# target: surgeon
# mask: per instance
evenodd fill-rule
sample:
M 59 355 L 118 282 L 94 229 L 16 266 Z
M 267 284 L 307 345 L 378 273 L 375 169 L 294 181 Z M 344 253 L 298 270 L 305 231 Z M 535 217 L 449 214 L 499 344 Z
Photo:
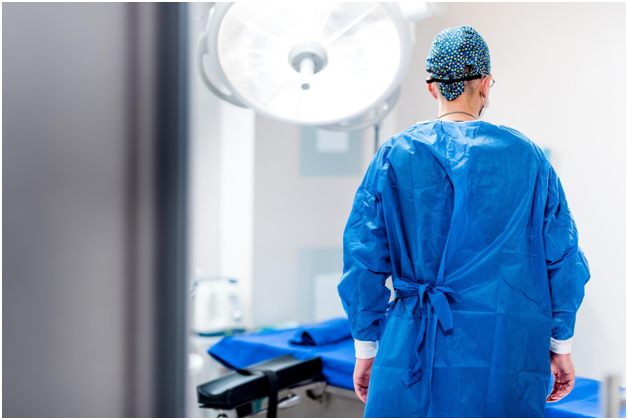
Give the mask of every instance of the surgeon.
M 545 404 L 563 399 L 573 388 L 575 373 L 570 355 L 576 317 L 590 275 L 587 261 L 578 245 L 578 233 L 559 178 L 540 148 L 518 130 L 480 120 L 489 105 L 489 94 L 493 82 L 488 45 L 472 27 L 464 26 L 446 29 L 436 36 L 426 61 L 428 93 L 438 102 L 437 118 L 415 124 L 386 141 L 377 152 L 357 192 L 344 235 L 344 272 L 338 288 L 355 339 L 356 359 L 354 383 L 357 396 L 366 403 L 365 417 L 544 417 Z M 393 299 L 385 283 L 390 276 L 394 290 Z

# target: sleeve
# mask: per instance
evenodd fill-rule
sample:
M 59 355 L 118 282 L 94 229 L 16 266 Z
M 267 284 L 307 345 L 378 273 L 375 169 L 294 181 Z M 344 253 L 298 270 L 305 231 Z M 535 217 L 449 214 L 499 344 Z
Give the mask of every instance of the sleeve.
M 560 354 L 571 354 L 572 337 L 566 340 L 557 340 L 551 337 L 550 344 L 550 350 L 555 353 Z
M 553 315 L 551 349 L 558 353 L 569 353 L 571 349 L 571 339 L 574 334 L 576 315 L 584 297 L 584 288 L 590 277 L 588 263 L 582 251 L 578 245 L 578 232 L 567 203 L 560 179 L 550 165 L 548 194 L 543 231 L 543 235 Z
M 344 263 L 343 274 L 338 289 L 344 308 L 350 322 L 352 335 L 356 340 L 374 342 L 379 340 L 382 326 L 391 292 L 385 285 L 385 280 L 389 277 L 391 269 L 389 252 L 381 198 L 381 190 L 386 181 L 386 172 L 388 165 L 383 145 L 371 163 L 363 181 L 356 194 L 351 212 L 345 230 L 343 240 L 343 253 Z
M 377 353 L 378 349 L 378 341 L 373 342 L 367 341 L 354 340 L 355 342 L 355 357 L 359 359 L 370 359 L 375 357 Z

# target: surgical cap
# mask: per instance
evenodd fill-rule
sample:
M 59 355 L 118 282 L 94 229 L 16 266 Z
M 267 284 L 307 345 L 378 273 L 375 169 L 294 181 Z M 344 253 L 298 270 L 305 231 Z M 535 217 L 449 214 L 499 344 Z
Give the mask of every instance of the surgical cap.
M 440 32 L 435 38 L 426 61 L 426 70 L 432 75 L 428 83 L 435 82 L 440 82 L 440 92 L 447 101 L 453 100 L 464 92 L 464 81 L 480 78 L 484 74 L 488 75 L 491 71 L 489 50 L 487 44 L 477 31 L 469 26 L 448 28 Z M 469 71 L 465 74 L 465 66 L 470 66 Z

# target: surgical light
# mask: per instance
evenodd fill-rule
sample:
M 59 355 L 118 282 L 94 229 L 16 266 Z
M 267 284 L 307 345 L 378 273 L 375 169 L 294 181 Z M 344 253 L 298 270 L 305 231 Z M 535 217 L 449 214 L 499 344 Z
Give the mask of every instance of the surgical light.
M 210 12 L 206 29 L 200 37 L 197 49 L 197 66 L 202 79 L 209 89 L 223 99 L 239 106 L 252 108 L 262 115 L 287 122 L 340 130 L 353 129 L 375 124 L 391 111 L 399 95 L 399 85 L 409 66 L 413 41 L 409 21 L 403 15 L 409 15 L 413 21 L 430 14 L 426 3 L 414 2 L 419 6 L 406 13 L 397 3 L 290 2 L 270 3 L 236 2 L 232 3 L 216 3 Z M 209 59 L 209 75 L 202 61 L 206 55 Z

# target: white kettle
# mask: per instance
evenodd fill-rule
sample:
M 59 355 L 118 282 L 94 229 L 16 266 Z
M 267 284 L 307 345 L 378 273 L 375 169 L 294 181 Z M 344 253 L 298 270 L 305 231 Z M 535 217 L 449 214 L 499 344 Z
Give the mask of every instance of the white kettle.
M 194 303 L 193 310 L 192 329 L 194 333 L 203 336 L 214 336 L 229 335 L 245 331 L 241 306 L 242 298 L 242 292 L 237 280 L 221 277 L 207 277 L 193 280 L 192 286 Z

